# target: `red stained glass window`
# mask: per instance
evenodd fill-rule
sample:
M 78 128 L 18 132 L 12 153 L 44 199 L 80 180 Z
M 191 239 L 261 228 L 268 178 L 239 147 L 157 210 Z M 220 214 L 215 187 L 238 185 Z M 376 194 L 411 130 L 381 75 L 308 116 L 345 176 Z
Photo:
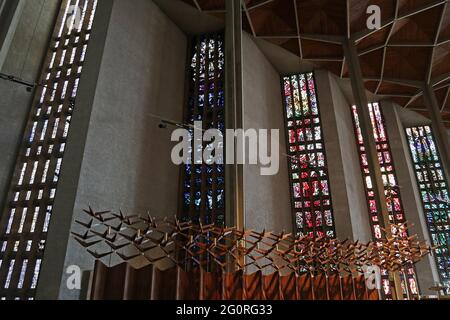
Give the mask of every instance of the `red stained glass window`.
M 397 225 L 406 222 L 405 216 L 401 199 L 400 188 L 398 184 L 387 132 L 384 118 L 379 103 L 373 103 L 368 105 L 375 139 L 385 192 L 387 206 L 389 213 L 391 223 Z M 379 212 L 375 196 L 373 178 L 368 166 L 367 157 L 362 134 L 359 115 L 357 111 L 357 106 L 352 106 L 352 112 L 358 145 L 358 149 L 365 190 L 368 204 L 373 240 L 381 240 L 384 235 L 381 228 L 384 228 L 382 214 Z M 418 294 L 414 270 L 413 265 L 402 272 L 403 288 L 406 297 Z M 383 293 L 386 299 L 392 298 L 392 294 L 389 282 L 389 276 L 386 271 L 382 271 Z
M 307 235 L 311 237 L 318 237 L 323 236 L 332 238 L 336 237 L 333 215 L 326 157 L 322 132 L 322 128 L 315 81 L 313 73 L 309 73 L 283 77 L 284 102 L 287 127 L 288 147 L 288 158 L 293 214 L 295 218 L 297 232 L 302 235 Z

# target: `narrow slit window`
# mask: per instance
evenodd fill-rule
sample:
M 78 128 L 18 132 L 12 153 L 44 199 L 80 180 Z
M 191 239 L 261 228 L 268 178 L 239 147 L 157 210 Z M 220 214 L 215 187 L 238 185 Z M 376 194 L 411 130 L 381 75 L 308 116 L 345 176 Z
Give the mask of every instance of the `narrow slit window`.
M 336 237 L 326 156 L 322 131 L 322 127 L 315 81 L 313 73 L 308 73 L 283 77 L 283 87 L 286 123 L 288 142 L 288 166 L 289 170 L 292 207 L 297 233 L 314 238 L 323 236 L 331 238 Z
M 225 130 L 224 95 L 224 66 L 225 62 L 224 49 L 224 39 L 223 32 L 193 37 L 189 61 L 190 67 L 188 72 L 189 92 L 188 101 L 185 116 L 185 123 L 192 125 L 200 120 L 204 126 L 200 130 L 217 129 L 224 134 Z M 225 183 L 224 174 L 225 166 L 221 164 L 208 164 L 207 160 L 200 164 L 194 163 L 185 165 L 182 172 L 183 193 L 182 198 L 182 217 L 209 224 L 214 223 L 222 226 L 225 222 Z M 192 145 L 189 156 L 193 156 L 194 142 L 192 138 Z M 194 130 L 190 129 L 191 137 L 194 137 Z M 205 149 L 209 145 L 203 145 Z
M 450 206 L 449 187 L 446 179 L 444 170 L 432 130 L 431 126 L 419 126 L 405 129 L 407 137 L 414 170 L 424 213 L 432 245 L 437 247 L 434 256 L 436 261 L 441 283 L 446 289 L 446 294 L 450 294 L 450 257 L 449 253 L 450 241 Z
M 372 103 L 368 105 L 381 170 L 387 207 L 389 212 L 390 223 L 398 225 L 406 222 L 405 215 L 401 198 L 401 194 L 395 169 L 395 166 L 391 151 L 389 139 L 385 123 L 385 119 L 379 103 Z M 373 177 L 370 171 L 361 128 L 360 123 L 360 117 L 356 106 L 352 106 L 352 114 L 361 168 L 364 184 L 369 213 L 369 218 L 372 231 L 372 236 L 375 241 L 382 240 L 383 236 L 382 228 L 384 228 L 383 217 L 379 210 L 379 206 L 375 197 L 375 186 Z M 414 267 L 411 265 L 401 272 L 404 295 L 407 297 L 408 293 L 413 296 L 418 296 L 418 285 L 416 279 Z M 392 295 L 388 271 L 382 270 L 382 294 L 385 299 L 392 299 Z

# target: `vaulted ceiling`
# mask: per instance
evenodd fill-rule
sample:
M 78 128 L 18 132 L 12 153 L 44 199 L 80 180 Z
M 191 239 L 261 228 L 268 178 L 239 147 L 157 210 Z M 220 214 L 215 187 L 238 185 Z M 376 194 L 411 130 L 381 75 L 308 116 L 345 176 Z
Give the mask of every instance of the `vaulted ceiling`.
M 343 41 L 352 40 L 357 46 L 366 88 L 376 94 L 388 97 L 403 106 L 429 116 L 422 94 L 422 86 L 426 83 L 432 83 L 441 107 L 444 121 L 450 126 L 450 0 L 244 0 L 244 29 L 255 37 L 267 40 L 295 54 L 300 58 L 332 72 L 343 78 L 348 77 L 348 69 L 342 46 Z M 182 0 L 200 10 L 222 18 L 225 16 L 225 0 Z M 382 29 L 370 31 L 367 27 L 367 8 L 371 5 L 378 5 L 381 9 Z

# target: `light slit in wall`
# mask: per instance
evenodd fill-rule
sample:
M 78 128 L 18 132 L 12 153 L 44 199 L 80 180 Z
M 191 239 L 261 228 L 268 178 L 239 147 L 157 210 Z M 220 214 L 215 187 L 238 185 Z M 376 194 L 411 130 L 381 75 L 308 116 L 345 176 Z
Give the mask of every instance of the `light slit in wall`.
M 60 10 L 40 79 L 40 85 L 36 91 L 25 134 L 26 140 L 22 144 L 9 193 L 9 201 L 0 221 L 0 239 L 2 246 L 0 272 L 0 283 L 8 285 L 0 285 L 0 297 L 7 299 L 34 299 L 44 252 L 49 224 L 52 216 L 53 204 L 61 171 L 64 161 L 64 153 L 69 132 L 83 65 L 86 56 L 90 34 L 98 1 L 90 0 L 62 0 Z M 71 6 L 80 6 L 80 24 L 75 24 L 76 19 L 72 19 Z

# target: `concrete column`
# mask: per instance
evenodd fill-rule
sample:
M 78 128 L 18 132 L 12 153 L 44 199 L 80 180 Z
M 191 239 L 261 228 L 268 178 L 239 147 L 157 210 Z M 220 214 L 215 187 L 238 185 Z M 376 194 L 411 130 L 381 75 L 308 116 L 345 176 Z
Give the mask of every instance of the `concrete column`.
M 351 107 L 336 82 L 333 75 L 323 69 L 315 72 L 323 132 L 327 158 L 330 183 L 330 189 L 332 198 L 336 232 L 339 239 L 345 239 L 358 240 L 362 242 L 367 242 L 372 240 L 367 204 L 360 168 L 359 158 L 351 114 Z
M 271 129 L 279 130 L 280 149 L 269 150 L 272 156 L 278 153 L 279 157 L 279 169 L 278 174 L 267 176 L 261 176 L 262 165 L 245 165 L 245 227 L 261 231 L 265 229 L 279 233 L 283 231 L 294 232 L 293 218 L 291 207 L 288 167 L 288 159 L 284 156 L 287 152 L 286 148 L 287 142 L 285 132 L 284 108 L 280 83 L 280 75 L 266 58 L 257 45 L 251 35 L 243 33 L 243 54 L 244 98 L 245 130 L 252 128 L 256 130 L 263 129 L 269 130 L 269 140 L 271 136 Z
M 8 52 L 22 12 L 25 4 L 25 0 L 0 0 L 0 71 L 1 71 Z
M 377 201 L 378 209 L 381 213 L 388 237 L 391 232 L 390 227 L 389 212 L 387 207 L 382 176 L 374 134 L 369 113 L 367 96 L 356 46 L 355 44 L 348 41 L 343 44 L 344 51 L 349 68 L 350 78 L 356 105 L 360 119 L 361 132 L 364 139 L 364 146 L 366 151 L 368 164 L 369 169 L 372 175 L 374 187 L 375 198 Z M 403 300 L 399 273 L 394 273 L 395 292 L 400 293 L 396 295 L 398 300 Z
M 386 123 L 386 127 L 389 137 L 390 145 L 401 195 L 405 215 L 410 227 L 410 235 L 417 234 L 420 240 L 424 240 L 431 245 L 431 239 L 430 239 L 420 196 L 419 191 L 417 187 L 416 178 L 405 133 L 405 129 L 399 114 L 405 110 L 390 101 L 382 101 L 381 104 Z M 429 290 L 439 279 L 434 258 L 431 255 L 416 264 L 416 268 L 420 290 L 421 294 L 432 295 L 436 293 Z
M 227 129 L 240 129 L 244 128 L 243 100 L 243 72 L 242 63 L 243 59 L 242 46 L 242 5 L 241 0 L 228 0 L 226 3 L 225 57 L 226 79 L 225 91 L 226 103 L 225 120 Z M 229 226 L 235 226 L 240 229 L 244 228 L 245 224 L 244 172 L 244 166 L 236 164 L 227 164 L 225 169 L 226 205 L 226 224 Z M 235 145 L 235 156 L 237 149 L 245 147 L 245 141 L 243 145 Z
M 439 106 L 434 90 L 430 84 L 425 84 L 423 92 L 425 101 L 429 112 L 431 117 L 433 130 L 439 149 L 441 157 L 446 172 L 447 180 L 450 176 L 450 142 L 448 138 L 448 132 L 443 122 L 441 114 L 441 109 Z

